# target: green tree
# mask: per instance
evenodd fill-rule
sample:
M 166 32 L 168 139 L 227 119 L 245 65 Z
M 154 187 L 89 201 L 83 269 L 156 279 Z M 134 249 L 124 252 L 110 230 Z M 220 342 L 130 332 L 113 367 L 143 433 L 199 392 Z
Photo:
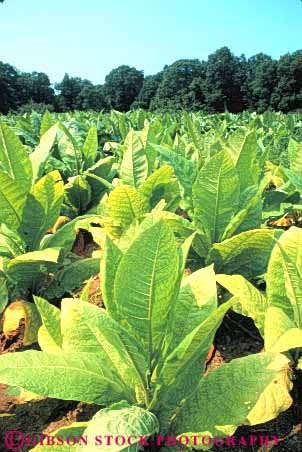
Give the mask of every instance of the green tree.
M 240 57 L 235 57 L 227 47 L 223 47 L 209 56 L 207 64 L 206 75 L 205 94 L 207 107 L 210 112 L 220 112 L 227 111 L 238 112 L 243 110 L 245 106 L 244 101 L 244 93 L 242 87 L 242 79 L 244 74 L 245 60 L 244 56 Z
M 276 76 L 277 62 L 273 60 L 270 56 L 261 53 L 249 58 L 247 63 L 246 80 L 246 88 L 245 97 L 249 110 L 256 111 L 262 113 L 270 108 L 271 96 L 276 83 Z
M 18 73 L 16 69 L 12 66 L 6 63 L 0 62 L 0 113 L 7 114 L 9 110 L 17 108 L 18 103 L 17 102 L 17 87 Z
M 104 90 L 102 85 L 95 85 L 97 86 L 89 85 L 85 85 L 80 92 L 78 96 L 78 108 L 85 111 L 90 110 L 97 111 L 106 110 L 107 106 L 104 95 Z
M 129 111 L 132 104 L 139 93 L 143 84 L 144 78 L 143 71 L 140 71 L 133 67 L 122 65 L 115 69 L 114 69 L 106 76 L 104 88 L 105 98 L 110 108 L 123 112 Z
M 171 65 L 164 68 L 161 82 L 151 103 L 151 109 L 190 109 L 192 105 L 192 84 L 193 80 L 203 78 L 204 74 L 204 66 L 198 59 L 188 60 L 183 59 L 175 62 Z
M 151 102 L 155 96 L 158 88 L 162 80 L 163 73 L 160 72 L 154 75 L 150 75 L 145 77 L 141 90 L 139 92 L 137 97 L 133 103 L 131 109 L 142 108 L 149 111 Z
M 291 54 L 286 54 L 279 59 L 277 67 L 277 81 L 271 99 L 271 106 L 276 110 L 280 110 L 284 112 L 288 112 L 302 108 L 302 50 L 299 50 Z
M 18 106 L 21 106 L 27 103 L 32 102 L 40 104 L 53 104 L 54 100 L 54 91 L 51 86 L 49 78 L 45 73 L 36 72 L 28 73 L 18 72 L 17 84 Z
M 80 94 L 84 87 L 93 87 L 93 84 L 88 80 L 84 79 L 84 80 L 79 77 L 71 77 L 66 73 L 61 83 L 56 84 L 55 88 L 59 91 L 59 94 L 56 101 L 56 108 L 60 111 L 72 111 L 77 109 L 81 109 L 81 103 Z

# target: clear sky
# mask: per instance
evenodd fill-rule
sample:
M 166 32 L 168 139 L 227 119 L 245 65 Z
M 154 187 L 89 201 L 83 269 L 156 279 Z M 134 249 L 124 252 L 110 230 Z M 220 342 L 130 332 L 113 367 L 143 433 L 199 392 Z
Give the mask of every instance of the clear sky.
M 208 55 L 220 47 L 227 45 L 237 55 L 244 53 L 248 56 L 261 52 L 267 53 L 276 58 L 286 53 L 302 48 L 302 2 L 297 0 L 122 0 L 6 0 L 0 7 L 0 60 L 11 64 L 24 71 L 42 71 L 48 74 L 52 82 L 60 81 L 66 71 L 71 75 L 89 79 L 95 83 L 103 83 L 105 77 L 113 68 L 125 63 L 143 70 L 146 75 L 160 71 L 165 64 L 170 64 L 179 58 L 193 58 L 206 59 Z

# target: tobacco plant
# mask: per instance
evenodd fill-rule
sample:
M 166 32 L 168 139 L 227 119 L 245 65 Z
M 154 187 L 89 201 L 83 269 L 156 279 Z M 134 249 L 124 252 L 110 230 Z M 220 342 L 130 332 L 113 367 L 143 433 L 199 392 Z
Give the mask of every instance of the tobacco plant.
M 27 351 L 0 356 L 0 382 L 27 390 L 43 396 L 99 404 L 100 409 L 87 425 L 86 434 L 91 437 L 95 431 L 101 431 L 111 435 L 128 434 L 149 436 L 152 444 L 153 434 L 222 436 L 232 434 L 239 425 L 260 423 L 274 418 L 283 407 L 270 397 L 274 381 L 281 370 L 286 373 L 288 359 L 281 353 L 267 352 L 236 359 L 206 374 L 206 358 L 225 313 L 233 306 L 234 299 L 217 307 L 216 281 L 213 266 L 203 268 L 183 278 L 186 257 L 192 237 L 179 247 L 169 226 L 163 221 L 150 221 L 141 225 L 141 232 L 125 252 L 107 237 L 101 271 L 102 291 L 106 310 L 80 300 L 64 298 L 60 310 L 40 297 L 35 300 L 42 319 L 42 326 L 39 332 L 39 343 L 42 351 Z

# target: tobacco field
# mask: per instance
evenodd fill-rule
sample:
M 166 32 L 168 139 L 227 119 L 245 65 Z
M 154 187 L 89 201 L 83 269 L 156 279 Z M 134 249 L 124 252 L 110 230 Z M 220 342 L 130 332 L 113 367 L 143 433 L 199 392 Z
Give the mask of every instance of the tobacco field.
M 0 449 L 6 451 L 2 438 L 8 430 L 19 430 L 30 433 L 74 436 L 102 434 L 144 436 L 151 442 L 144 450 L 168 452 L 187 450 L 262 451 L 302 451 L 302 115 L 269 112 L 259 115 L 250 113 L 206 115 L 199 113 L 150 113 L 138 110 L 127 113 L 92 113 L 88 112 L 11 115 L 0 117 Z M 248 437 L 252 435 L 278 436 L 280 444 L 231 445 L 199 444 L 156 444 L 154 438 L 158 433 L 177 437 Z M 25 443 L 21 450 L 63 452 L 140 450 L 140 443 L 131 446 L 55 445 L 50 448 Z

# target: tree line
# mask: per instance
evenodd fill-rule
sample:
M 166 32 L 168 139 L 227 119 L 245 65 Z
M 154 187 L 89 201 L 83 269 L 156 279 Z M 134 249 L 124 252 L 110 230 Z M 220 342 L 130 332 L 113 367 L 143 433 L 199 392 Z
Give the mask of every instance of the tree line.
M 52 86 L 47 74 L 38 72 L 26 73 L 18 70 L 9 64 L 0 62 L 0 112 L 6 114 L 11 111 L 25 112 L 32 109 L 62 112 L 77 110 L 94 110 L 99 111 L 113 109 L 124 112 L 139 107 L 148 110 L 200 110 L 210 113 L 229 111 L 236 113 L 245 110 L 261 112 L 268 110 L 288 112 L 302 110 L 302 50 L 284 55 L 277 60 L 263 53 L 247 58 L 243 55 L 235 56 L 226 46 L 219 49 L 208 57 L 207 62 L 196 59 L 183 59 L 166 66 L 158 74 L 145 76 L 142 70 L 124 65 L 114 69 L 106 76 L 104 84 L 94 85 L 91 81 L 66 74 L 61 82 Z

